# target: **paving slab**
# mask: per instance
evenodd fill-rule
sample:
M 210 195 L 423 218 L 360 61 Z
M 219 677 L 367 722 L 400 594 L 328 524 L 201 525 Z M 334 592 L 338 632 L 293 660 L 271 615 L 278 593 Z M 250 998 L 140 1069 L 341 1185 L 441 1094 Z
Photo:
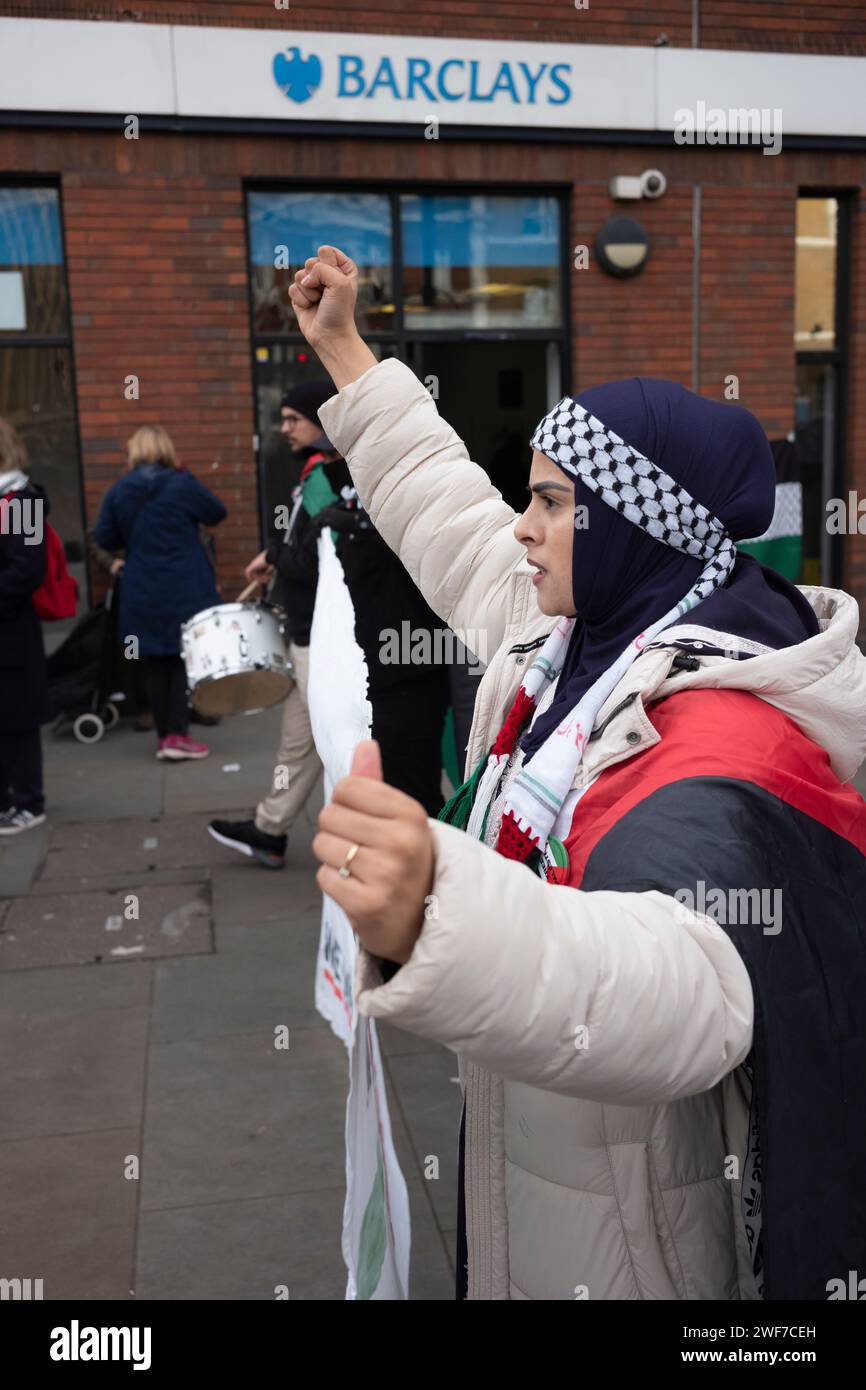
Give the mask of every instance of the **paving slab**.
M 431 1186 L 422 1179 L 406 1180 L 409 1198 L 412 1240 L 410 1251 L 410 1277 L 409 1296 L 411 1301 L 453 1301 L 455 1294 L 455 1279 L 453 1263 L 434 1217 L 427 1190 Z
M 163 804 L 163 764 L 155 759 L 151 735 L 134 732 L 130 727 L 122 724 L 96 745 L 81 745 L 70 733 L 57 737 L 44 733 L 46 809 L 52 825 L 66 821 L 156 815 L 161 812 Z
M 207 832 L 208 816 L 191 814 L 147 818 L 139 817 L 110 821 L 95 821 L 60 825 L 53 829 L 46 858 L 40 876 L 41 881 L 79 877 L 84 884 L 90 877 L 119 873 L 140 875 L 151 871 L 182 867 L 219 865 L 226 851 Z
M 139 961 L 133 968 L 119 971 L 103 966 L 11 972 L 0 977 L 0 1139 L 6 1140 L 140 1125 L 143 1102 L 151 989 L 151 966 Z M 52 1200 L 50 1192 L 45 1193 L 46 1204 Z
M 240 1034 L 272 1034 L 276 1026 L 288 1027 L 290 1048 L 298 1028 L 330 1029 L 314 1006 L 314 975 L 319 933 L 276 932 L 268 925 L 252 927 L 223 929 L 219 938 L 219 953 L 207 959 L 194 958 L 161 963 L 155 967 L 153 1012 L 150 1039 L 153 1045 L 183 1040 L 228 1037 Z M 405 1177 L 421 1176 L 418 1158 L 391 1086 L 387 1081 L 394 1145 Z M 343 1050 L 342 1100 L 338 1091 L 334 1103 L 344 1111 L 349 1089 L 348 1054 Z M 158 1084 L 155 1074 L 151 1080 L 151 1090 Z
M 439 1179 L 426 1182 L 431 1200 L 441 1230 L 457 1229 L 457 1209 L 458 1136 L 462 1099 L 460 1087 L 451 1079 L 457 1076 L 457 1059 L 453 1053 L 441 1047 L 433 1052 L 393 1055 L 384 1059 L 401 1114 L 422 1165 L 430 1155 L 438 1158 Z
M 143 1210 L 275 1195 L 339 1186 L 344 1181 L 344 1120 L 346 1089 L 346 1062 L 344 1045 L 325 1027 L 292 1030 L 289 1050 L 276 1050 L 274 1033 L 239 1034 L 154 1045 L 151 1049 L 145 1128 L 146 1137 L 142 1205 Z
M 90 875 L 43 879 L 37 879 L 29 886 L 30 897 L 75 894 L 85 891 L 127 891 L 130 877 L 128 870 L 100 875 Z M 195 865 L 159 870 L 148 870 L 146 883 L 149 888 L 178 884 L 192 884 L 198 886 L 210 880 L 210 872 L 206 866 Z
M 131 970 L 119 971 L 96 965 L 87 970 L 74 967 L 46 968 L 0 975 L 0 1016 L 6 1019 L 29 1019 L 41 1026 L 47 1026 L 54 1020 L 92 1017 L 101 1009 L 124 1009 L 149 1004 L 151 1000 L 153 969 L 149 963 L 133 960 Z
M 153 1044 L 248 1033 L 271 1033 L 278 1023 L 293 1029 L 326 1026 L 314 1006 L 314 979 L 318 945 L 318 929 L 277 931 L 270 925 L 222 928 L 218 935 L 218 952 L 205 960 L 195 957 L 162 963 L 156 968 L 152 1030 Z
M 129 1298 L 133 1272 L 135 1220 L 138 1182 L 123 1177 L 127 1156 L 139 1152 L 139 1129 L 130 1128 L 0 1143 L 0 1230 L 2 1234 L 0 1276 L 42 1278 L 44 1299 L 104 1300 Z
M 213 813 L 239 804 L 238 787 L 243 789 L 244 797 L 254 804 L 265 794 L 270 784 L 278 745 L 282 710 L 280 706 L 257 715 L 224 718 L 219 726 L 211 727 L 192 725 L 192 736 L 208 745 L 211 751 L 208 758 L 198 761 L 178 764 L 162 763 L 164 808 L 169 813 L 190 810 L 209 810 Z
M 287 1290 L 289 1300 L 344 1300 L 346 1287 L 346 1273 L 341 1251 L 344 1190 L 341 1186 L 287 1196 L 210 1204 L 143 1212 L 140 1217 L 136 1282 L 136 1299 L 274 1301 L 277 1288 Z M 410 1259 L 410 1298 L 415 1301 L 454 1300 L 454 1272 L 447 1246 L 437 1228 L 421 1180 L 407 1182 L 412 1228 Z M 176 1259 L 179 1248 L 184 1252 L 183 1260 Z
M 158 957 L 207 953 L 213 950 L 208 886 L 202 883 L 158 887 L 137 883 L 131 874 L 129 885 L 122 891 L 91 891 L 61 895 L 40 895 L 14 900 L 6 914 L 0 934 L 0 971 L 60 965 L 120 962 Z M 131 897 L 137 899 L 139 918 L 129 920 L 123 915 Z
M 50 830 L 47 822 L 32 830 L 13 837 L 3 837 L 0 841 L 0 898 L 12 898 L 28 892 L 46 854 Z
M 287 1286 L 289 1300 L 340 1300 L 345 1296 L 346 1274 L 341 1251 L 341 1233 L 344 1193 L 342 1186 L 290 1195 L 143 1212 L 140 1217 L 135 1288 L 137 1299 L 274 1301 L 277 1286 Z
M 281 870 L 268 870 L 253 860 L 235 854 L 224 847 L 217 846 L 226 857 L 225 861 L 210 870 L 214 921 L 217 934 L 222 928 L 270 921 L 318 930 L 321 917 L 321 894 L 315 879 L 315 862 L 305 845 L 295 862 L 291 858 L 293 847 L 289 846 L 289 860 Z

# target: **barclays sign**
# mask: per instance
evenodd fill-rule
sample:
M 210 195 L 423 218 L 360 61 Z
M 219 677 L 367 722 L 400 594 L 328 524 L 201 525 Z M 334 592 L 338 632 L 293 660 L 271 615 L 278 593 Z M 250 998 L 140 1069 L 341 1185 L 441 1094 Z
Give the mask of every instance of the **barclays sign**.
M 108 21 L 40 20 L 37 45 L 31 18 L 0 18 L 0 107 L 8 111 L 170 116 L 236 121 L 368 123 L 426 127 L 429 122 L 491 128 L 668 132 L 673 145 L 683 111 L 783 110 L 786 133 L 866 137 L 866 105 L 862 98 L 866 58 L 617 45 L 502 41 L 161 24 L 133 25 Z
M 652 80 L 658 52 L 640 47 L 477 40 L 344 32 L 214 29 L 176 25 L 172 30 L 178 108 L 187 113 L 298 122 L 401 124 L 422 130 L 430 123 L 493 127 L 649 129 L 655 124 L 656 83 Z
M 535 62 L 501 60 L 494 64 L 479 59 L 448 57 L 435 61 L 415 55 L 392 56 L 380 53 L 372 62 L 359 52 L 341 52 L 336 55 L 336 99 L 390 99 L 396 102 L 422 101 L 429 105 L 461 103 L 495 103 L 515 109 L 535 105 L 561 106 L 571 101 L 571 62 Z M 273 78 L 288 99 L 297 104 L 310 100 L 321 85 L 323 66 L 317 53 L 304 57 L 302 47 L 295 44 L 273 58 Z

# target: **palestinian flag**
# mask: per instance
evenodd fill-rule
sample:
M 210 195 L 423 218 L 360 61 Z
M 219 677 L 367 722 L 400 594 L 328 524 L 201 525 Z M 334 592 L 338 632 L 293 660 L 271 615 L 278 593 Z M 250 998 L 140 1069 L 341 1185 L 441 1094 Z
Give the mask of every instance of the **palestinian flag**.
M 759 537 L 737 543 L 737 548 L 753 556 L 761 563 L 795 582 L 800 578 L 803 554 L 803 508 L 799 456 L 796 444 L 786 439 L 771 441 L 777 476 L 774 514 L 768 530 Z

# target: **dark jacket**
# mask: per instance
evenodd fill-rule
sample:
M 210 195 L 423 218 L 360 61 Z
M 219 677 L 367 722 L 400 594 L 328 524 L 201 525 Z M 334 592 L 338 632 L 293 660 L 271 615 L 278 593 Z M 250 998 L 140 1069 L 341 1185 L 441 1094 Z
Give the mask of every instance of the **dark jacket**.
M 272 539 L 266 551 L 267 561 L 277 570 L 281 583 L 279 599 L 286 612 L 290 638 L 296 646 L 309 647 L 318 576 L 317 552 L 310 531 L 310 519 L 301 504 L 294 513 L 294 520 L 286 539 L 278 535 Z M 297 498 L 293 492 L 293 509 Z
M 367 661 L 369 694 L 422 681 L 446 688 L 448 682 L 448 668 L 437 655 L 444 645 L 437 633 L 447 634 L 447 629 L 431 610 L 398 558 L 372 526 L 366 513 L 348 509 L 341 509 L 354 524 L 338 535 L 336 547 L 355 610 L 355 635 Z M 334 514 L 328 523 L 340 527 L 340 518 Z M 409 660 L 394 660 L 395 653 Z
M 94 543 L 108 551 L 126 550 L 126 561 L 120 601 L 120 637 L 138 636 L 140 655 L 166 655 L 180 653 L 180 625 L 196 613 L 220 602 L 213 570 L 200 541 L 199 525 L 215 526 L 228 515 L 224 504 L 188 471 L 158 464 L 143 464 L 123 476 L 107 493 L 92 533 Z
M 431 610 L 400 560 L 374 528 L 366 511 L 360 506 L 346 463 L 341 459 L 322 466 L 325 475 L 338 500 L 311 519 L 304 513 L 297 547 L 298 565 L 309 564 L 311 555 L 317 563 L 317 538 L 324 526 L 331 529 L 355 613 L 355 637 L 368 663 L 368 695 L 405 686 L 406 682 L 424 681 L 445 687 L 449 673 L 438 657 L 436 633 L 448 631 Z M 411 658 L 406 662 L 394 660 L 394 653 Z M 417 659 L 429 653 L 431 660 Z
M 28 543 L 24 536 L 0 531 L 0 731 L 17 733 L 35 729 L 48 718 L 46 669 L 41 626 L 33 607 L 32 596 L 44 579 L 46 560 L 46 545 L 44 534 L 39 544 Z M 33 502 L 42 498 L 45 517 L 49 507 L 42 489 L 31 484 L 14 494 L 16 498 Z

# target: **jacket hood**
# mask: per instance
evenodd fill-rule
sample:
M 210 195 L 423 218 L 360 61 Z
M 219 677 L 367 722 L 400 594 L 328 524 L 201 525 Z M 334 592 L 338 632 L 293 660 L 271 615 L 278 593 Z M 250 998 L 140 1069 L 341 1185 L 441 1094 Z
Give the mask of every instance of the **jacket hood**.
M 143 485 L 151 493 L 154 489 L 155 485 L 167 478 L 174 472 L 180 471 L 170 466 L 157 462 L 140 463 L 128 472 L 128 478 L 139 487 Z
M 859 608 L 853 597 L 843 591 L 813 586 L 801 586 L 801 591 L 815 613 L 820 628 L 818 634 L 794 646 L 762 653 L 741 661 L 709 656 L 702 659 L 699 670 L 674 677 L 658 690 L 659 697 L 686 688 L 724 688 L 750 691 L 787 714 L 811 740 L 826 750 L 835 774 L 845 781 L 853 777 L 866 756 L 866 659 L 856 643 L 859 624 Z M 672 637 L 674 628 L 662 635 Z

